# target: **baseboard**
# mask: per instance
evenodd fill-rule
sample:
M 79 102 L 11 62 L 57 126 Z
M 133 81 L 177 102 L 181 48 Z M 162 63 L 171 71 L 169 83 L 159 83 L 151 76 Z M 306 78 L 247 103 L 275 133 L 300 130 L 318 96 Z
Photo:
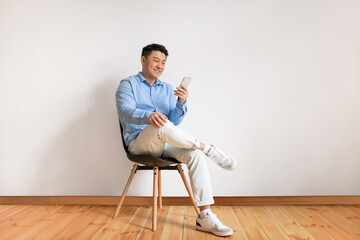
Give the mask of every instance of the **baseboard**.
M 232 197 L 214 197 L 215 205 L 231 206 L 232 205 L 356 205 L 360 204 L 360 196 L 267 196 L 245 197 L 236 196 Z M 45 205 L 60 204 L 93 205 L 117 205 L 120 199 L 118 196 L 0 196 L 0 204 L 5 205 Z M 125 198 L 124 205 L 152 205 L 153 202 L 152 197 L 139 197 L 129 196 Z M 189 197 L 163 197 L 163 205 L 192 205 Z

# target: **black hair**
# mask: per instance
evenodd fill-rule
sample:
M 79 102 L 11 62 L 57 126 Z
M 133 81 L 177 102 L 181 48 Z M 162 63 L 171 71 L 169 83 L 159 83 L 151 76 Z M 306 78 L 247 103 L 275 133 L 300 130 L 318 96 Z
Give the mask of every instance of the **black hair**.
M 142 49 L 142 53 L 141 56 L 145 56 L 146 58 L 150 55 L 152 51 L 159 51 L 165 54 L 166 58 L 168 56 L 168 52 L 166 48 L 162 45 L 153 43 L 153 44 L 148 45 L 146 46 Z

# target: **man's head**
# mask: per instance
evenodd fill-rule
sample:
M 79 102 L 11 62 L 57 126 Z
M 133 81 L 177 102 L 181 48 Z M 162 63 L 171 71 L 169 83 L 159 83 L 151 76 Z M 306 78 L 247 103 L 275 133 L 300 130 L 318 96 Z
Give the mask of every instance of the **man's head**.
M 164 71 L 166 60 L 168 55 L 168 51 L 167 50 L 164 46 L 157 44 L 151 44 L 146 46 L 145 46 L 142 51 L 141 59 L 142 67 L 142 73 L 145 78 L 151 83 L 157 79 L 162 73 Z
M 162 45 L 158 44 L 151 44 L 146 46 L 145 46 L 142 51 L 142 55 L 140 56 L 143 56 L 147 58 L 151 53 L 153 51 L 159 51 L 163 53 L 166 57 L 168 56 L 168 52 L 166 48 Z

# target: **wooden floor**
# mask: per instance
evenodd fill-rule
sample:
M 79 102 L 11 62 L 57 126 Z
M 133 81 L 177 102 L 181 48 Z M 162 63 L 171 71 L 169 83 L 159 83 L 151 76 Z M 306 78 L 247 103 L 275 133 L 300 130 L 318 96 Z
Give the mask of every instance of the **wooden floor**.
M 205 232 L 195 231 L 195 210 L 190 206 L 166 206 L 158 210 L 158 229 L 155 233 L 151 231 L 151 207 L 123 206 L 117 219 L 111 219 L 116 206 L 77 205 L 0 205 L 0 240 L 11 239 L 74 239 L 78 240 L 85 239 L 167 239 L 173 240 L 182 239 L 200 240 L 211 239 L 224 239 Z M 229 239 L 270 239 L 279 240 L 292 239 L 296 240 L 303 239 L 314 239 L 325 240 L 332 239 L 341 240 L 360 239 L 360 205 L 326 206 L 214 206 L 212 209 L 225 224 L 233 228 L 234 233 Z

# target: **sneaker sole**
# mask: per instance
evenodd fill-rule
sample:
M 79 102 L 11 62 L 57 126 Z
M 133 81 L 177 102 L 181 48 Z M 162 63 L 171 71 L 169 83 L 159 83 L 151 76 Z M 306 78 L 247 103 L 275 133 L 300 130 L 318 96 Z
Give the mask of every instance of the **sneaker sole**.
M 232 171 L 236 168 L 237 164 L 237 161 L 234 159 L 236 158 L 234 158 L 231 156 L 230 156 L 234 161 L 233 167 L 229 168 L 230 171 Z
M 213 232 L 209 230 L 207 230 L 199 226 L 196 226 L 196 229 L 204 232 L 208 232 L 214 234 L 214 235 L 223 237 L 232 235 L 233 233 L 233 231 L 232 230 L 228 232 Z
M 232 167 L 231 166 L 227 167 L 223 167 L 219 165 L 219 166 L 228 171 L 232 171 L 236 168 L 237 164 L 237 160 L 236 162 L 235 158 L 233 158 L 233 157 L 229 155 L 229 157 L 233 159 L 234 161 L 234 163 Z

